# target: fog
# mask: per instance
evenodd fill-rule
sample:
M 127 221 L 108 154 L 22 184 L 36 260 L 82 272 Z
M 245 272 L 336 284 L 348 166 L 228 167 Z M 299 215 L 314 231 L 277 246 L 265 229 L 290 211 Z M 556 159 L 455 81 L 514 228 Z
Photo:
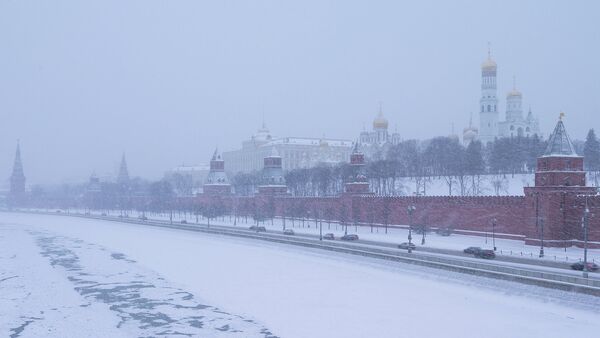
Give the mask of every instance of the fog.
M 27 184 L 69 182 L 86 179 L 94 171 L 100 174 L 115 172 L 123 152 L 127 155 L 130 175 L 155 179 L 161 177 L 164 171 L 179 164 L 207 163 L 216 145 L 223 150 L 237 149 L 265 121 L 274 136 L 299 136 L 355 139 L 364 126 L 369 129 L 381 101 L 384 114 L 404 139 L 421 139 L 450 134 L 453 122 L 457 133 L 468 124 L 471 111 L 476 125 L 481 81 L 480 64 L 487 56 L 488 41 L 498 66 L 498 96 L 503 120 L 506 92 L 512 89 L 514 75 L 519 90 L 523 92 L 525 111 L 529 105 L 540 120 L 540 130 L 548 136 L 561 110 L 566 113 L 565 122 L 573 139 L 584 139 L 589 128 L 600 128 L 600 5 L 597 1 L 551 2 L 495 1 L 436 2 L 272 1 L 1 1 L 0 11 L 0 186 L 4 185 L 11 172 L 16 142 L 20 140 Z

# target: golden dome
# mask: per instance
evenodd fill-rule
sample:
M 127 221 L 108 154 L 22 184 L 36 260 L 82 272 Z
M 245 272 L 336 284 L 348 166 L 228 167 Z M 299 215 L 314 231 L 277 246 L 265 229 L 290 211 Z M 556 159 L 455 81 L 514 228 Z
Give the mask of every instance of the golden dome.
M 373 128 L 378 129 L 387 129 L 388 127 L 388 120 L 384 118 L 382 114 L 381 113 L 374 119 L 373 124 Z
M 482 69 L 496 69 L 497 67 L 497 65 L 495 61 L 489 57 L 488 58 L 488 59 L 482 63 Z
M 523 94 L 519 91 L 515 89 L 511 90 L 507 95 L 507 97 L 523 96 L 521 95 Z

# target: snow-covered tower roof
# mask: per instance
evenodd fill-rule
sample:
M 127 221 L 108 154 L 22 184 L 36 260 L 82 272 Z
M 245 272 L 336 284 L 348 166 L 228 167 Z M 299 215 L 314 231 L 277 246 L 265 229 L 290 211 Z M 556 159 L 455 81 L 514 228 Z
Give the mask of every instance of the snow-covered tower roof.
M 549 139 L 547 147 L 542 157 L 559 156 L 563 157 L 568 156 L 578 156 L 572 143 L 566 131 L 562 118 L 565 113 L 561 113 L 559 120 L 552 134 Z

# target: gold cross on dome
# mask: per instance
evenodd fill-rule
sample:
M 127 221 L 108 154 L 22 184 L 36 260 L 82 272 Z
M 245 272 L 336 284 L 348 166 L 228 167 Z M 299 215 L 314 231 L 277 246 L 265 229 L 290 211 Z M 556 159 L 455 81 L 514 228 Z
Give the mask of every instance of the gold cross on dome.
M 559 115 L 559 120 L 562 120 L 564 118 L 565 114 L 565 113 L 561 111 Z

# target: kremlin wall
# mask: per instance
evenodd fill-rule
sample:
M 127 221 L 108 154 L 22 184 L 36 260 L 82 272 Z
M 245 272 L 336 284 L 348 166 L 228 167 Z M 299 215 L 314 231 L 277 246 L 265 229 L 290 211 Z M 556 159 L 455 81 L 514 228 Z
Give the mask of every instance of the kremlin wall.
M 364 156 L 355 144 L 350 159 L 353 174 L 345 184 L 345 193 L 335 197 L 293 197 L 288 194 L 285 186 L 281 159 L 276 153 L 264 158 L 263 185 L 259 186 L 257 194 L 251 197 L 235 197 L 226 178 L 224 161 L 215 153 L 211 162 L 211 169 L 203 193 L 195 197 L 181 198 L 179 202 L 189 207 L 220 209 L 219 214 L 234 214 L 238 216 L 251 216 L 261 220 L 276 217 L 318 218 L 327 221 L 336 221 L 349 226 L 368 226 L 372 224 L 394 227 L 412 225 L 416 227 L 425 226 L 428 230 L 449 229 L 453 232 L 474 235 L 489 235 L 493 232 L 497 237 L 522 240 L 527 244 L 557 247 L 584 246 L 583 218 L 587 213 L 588 225 L 588 247 L 600 249 L 600 198 L 595 187 L 586 187 L 583 158 L 577 155 L 565 129 L 563 122 L 559 120 L 544 153 L 538 160 L 534 187 L 524 187 L 524 196 L 481 196 L 473 197 L 435 196 L 377 196 L 370 192 L 364 169 Z M 213 177 L 221 177 L 218 182 L 214 181 Z M 410 216 L 409 209 L 415 209 Z

